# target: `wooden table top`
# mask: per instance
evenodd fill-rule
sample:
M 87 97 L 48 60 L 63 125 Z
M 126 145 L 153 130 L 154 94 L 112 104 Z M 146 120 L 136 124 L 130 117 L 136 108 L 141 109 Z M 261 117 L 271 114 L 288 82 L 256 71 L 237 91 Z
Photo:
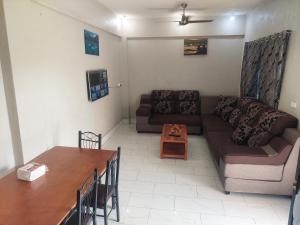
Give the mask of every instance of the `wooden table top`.
M 92 173 L 95 168 L 98 168 L 100 173 L 105 172 L 106 161 L 112 158 L 116 153 L 115 151 L 105 150 L 85 150 L 77 148 L 65 147 L 54 147 L 31 161 L 47 165 L 49 171 L 43 176 L 32 182 L 21 181 L 17 179 L 16 171 L 15 171 L 0 179 L 0 225 L 59 225 L 68 214 L 76 205 L 76 191 L 82 184 L 87 177 Z
M 187 129 L 186 125 L 180 124 L 164 124 L 161 137 L 161 142 L 179 143 L 186 143 L 187 141 Z M 171 136 L 172 131 L 174 128 L 175 125 L 175 129 L 178 129 L 180 137 Z

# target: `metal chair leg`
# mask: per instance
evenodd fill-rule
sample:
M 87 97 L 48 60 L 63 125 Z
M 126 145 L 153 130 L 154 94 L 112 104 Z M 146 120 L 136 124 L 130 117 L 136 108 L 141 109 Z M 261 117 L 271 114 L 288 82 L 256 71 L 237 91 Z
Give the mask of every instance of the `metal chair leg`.
M 119 202 L 119 195 L 117 190 L 116 193 L 116 207 L 117 221 L 118 223 L 120 221 L 120 217 Z
M 107 211 L 107 206 L 105 203 L 104 207 L 103 212 L 104 210 L 104 224 L 107 225 L 108 225 Z

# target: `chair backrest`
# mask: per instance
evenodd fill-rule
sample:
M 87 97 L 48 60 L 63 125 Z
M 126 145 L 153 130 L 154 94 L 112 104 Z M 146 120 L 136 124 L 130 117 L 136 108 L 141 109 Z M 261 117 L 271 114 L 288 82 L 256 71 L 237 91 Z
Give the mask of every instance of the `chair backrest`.
M 102 136 L 103 135 L 99 134 L 98 135 L 92 132 L 85 132 L 79 131 L 78 138 L 78 144 L 79 148 L 97 149 L 101 149 L 101 142 Z
M 77 217 L 78 225 L 87 225 L 90 221 L 92 219 L 96 216 L 96 211 L 97 195 L 98 183 L 97 181 L 98 177 L 97 170 L 96 168 L 92 175 L 89 176 L 85 181 L 81 187 L 77 192 Z
M 105 182 L 105 194 L 104 198 L 105 202 L 108 200 L 109 192 L 111 191 L 115 192 L 118 191 L 119 175 L 120 159 L 120 155 L 121 149 L 119 146 L 117 150 L 117 156 L 112 159 L 107 161 L 106 165 Z

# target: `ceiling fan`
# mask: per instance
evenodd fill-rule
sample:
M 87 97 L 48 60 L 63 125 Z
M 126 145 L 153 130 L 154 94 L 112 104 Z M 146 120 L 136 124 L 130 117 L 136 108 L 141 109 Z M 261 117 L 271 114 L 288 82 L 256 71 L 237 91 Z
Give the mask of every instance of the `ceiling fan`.
M 180 21 L 173 21 L 175 22 L 179 22 L 179 25 L 186 25 L 190 23 L 206 23 L 213 22 L 213 20 L 190 20 L 190 17 L 185 14 L 186 9 L 188 5 L 187 3 L 181 3 L 180 6 L 181 7 L 183 11 L 182 16 Z

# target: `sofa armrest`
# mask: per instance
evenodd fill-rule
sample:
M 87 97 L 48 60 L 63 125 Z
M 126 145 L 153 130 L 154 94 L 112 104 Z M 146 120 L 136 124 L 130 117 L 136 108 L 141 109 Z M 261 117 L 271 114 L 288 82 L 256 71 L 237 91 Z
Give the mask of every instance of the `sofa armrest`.
M 151 116 L 151 109 L 153 107 L 149 104 L 141 104 L 137 110 L 136 111 L 136 116 L 149 117 Z
M 201 96 L 201 113 L 205 115 L 206 114 L 213 114 L 217 105 L 219 96 Z
M 151 104 L 151 95 L 149 94 L 143 94 L 141 95 L 140 104 Z

